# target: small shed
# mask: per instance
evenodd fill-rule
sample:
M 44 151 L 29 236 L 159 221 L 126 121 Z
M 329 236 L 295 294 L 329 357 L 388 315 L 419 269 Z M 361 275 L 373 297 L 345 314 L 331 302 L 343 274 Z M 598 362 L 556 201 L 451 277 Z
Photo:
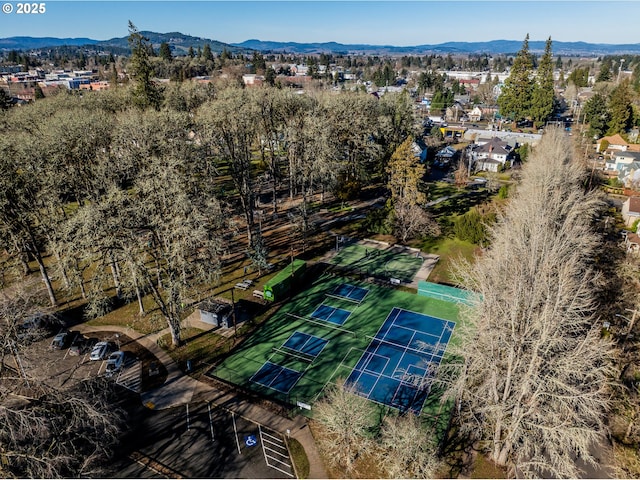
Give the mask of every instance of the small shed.
M 204 323 L 216 326 L 216 327 L 229 328 L 229 322 L 232 312 L 232 304 L 214 300 L 207 300 L 202 302 L 197 306 L 200 313 L 200 320 Z
M 289 265 L 279 272 L 264 285 L 264 299 L 267 301 L 275 301 L 280 300 L 288 294 L 291 288 L 293 281 L 299 279 L 306 269 L 306 261 L 296 259 Z

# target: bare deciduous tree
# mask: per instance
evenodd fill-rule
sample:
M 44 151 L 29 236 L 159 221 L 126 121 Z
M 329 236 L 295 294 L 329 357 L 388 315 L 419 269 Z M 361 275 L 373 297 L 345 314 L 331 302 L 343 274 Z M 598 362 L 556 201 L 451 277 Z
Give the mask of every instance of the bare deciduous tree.
M 378 456 L 381 464 L 388 474 L 389 478 L 433 478 L 440 465 L 437 455 L 437 446 L 434 440 L 435 433 L 422 426 L 420 418 L 411 414 L 401 417 L 385 417 L 381 429 Z
M 364 398 L 355 394 L 349 386 L 344 384 L 344 380 L 339 380 L 336 385 L 329 388 L 325 397 L 314 406 L 316 420 L 320 421 L 325 431 L 319 446 L 327 459 L 335 466 L 344 469 L 345 473 L 351 472 L 358 457 L 371 449 L 370 431 L 375 424 L 375 408 L 371 402 Z
M 113 447 L 117 442 L 123 415 L 117 408 L 107 402 L 105 395 L 108 385 L 100 384 L 104 379 L 94 379 L 77 385 L 73 390 L 57 390 L 40 383 L 31 389 L 28 396 L 16 395 L 4 388 L 0 390 L 0 443 L 2 447 L 0 467 L 0 475 L 5 478 L 39 478 L 98 477 L 103 476 Z
M 612 373 L 610 341 L 602 338 L 596 316 L 597 265 L 595 259 L 599 240 L 591 224 L 602 204 L 595 194 L 585 192 L 582 186 L 584 171 L 572 161 L 570 147 L 561 131 L 547 132 L 523 171 L 523 180 L 500 222 L 494 227 L 492 247 L 473 265 L 462 263 L 457 272 L 459 282 L 477 294 L 475 306 L 466 312 L 467 328 L 461 325 L 465 341 L 452 350 L 466 360 L 458 372 L 458 380 L 451 391 L 456 397 L 462 433 L 487 442 L 492 460 L 526 476 L 576 477 L 579 471 L 575 463 L 576 456 L 593 465 L 592 445 L 602 439 L 605 414 L 609 405 L 609 378 Z

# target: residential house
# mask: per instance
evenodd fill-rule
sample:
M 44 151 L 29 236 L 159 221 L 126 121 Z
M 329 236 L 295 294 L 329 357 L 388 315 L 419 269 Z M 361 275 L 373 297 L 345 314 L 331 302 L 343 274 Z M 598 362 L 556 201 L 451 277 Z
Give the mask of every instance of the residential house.
M 479 171 L 487 171 L 496 172 L 507 163 L 513 156 L 514 147 L 507 142 L 497 137 L 494 137 L 487 141 L 480 139 L 478 143 L 471 151 L 471 164 L 475 165 L 475 169 Z
M 629 151 L 640 152 L 640 144 L 630 144 L 623 139 L 619 134 L 614 134 L 616 135 L 602 137 L 602 138 L 598 140 L 595 147 L 597 152 L 602 152 L 602 142 L 607 141 L 608 145 L 604 153 L 613 156 L 616 152 L 623 151 L 621 152 Z
M 640 197 L 630 197 L 622 204 L 622 216 L 627 226 L 631 227 L 636 220 L 640 219 Z
M 635 233 L 628 233 L 625 237 L 625 245 L 627 253 L 640 254 L 640 237 Z
M 483 118 L 483 114 L 482 109 L 478 106 L 476 105 L 467 115 L 469 119 L 470 122 L 477 122 L 482 120 Z
M 446 146 L 446 147 L 437 152 L 435 158 L 434 167 L 439 168 L 448 168 L 451 164 L 458 154 L 457 150 L 451 146 Z
M 462 86 L 464 86 L 466 91 L 469 92 L 475 92 L 478 88 L 480 84 L 480 79 L 474 78 L 476 79 L 460 79 L 459 82 Z
M 415 157 L 420 160 L 419 161 L 422 165 L 427 161 L 428 149 L 425 143 L 421 140 L 417 140 L 412 143 L 411 148 L 413 152 Z
M 629 187 L 637 186 L 640 181 L 640 152 L 624 151 L 619 151 L 614 153 L 612 158 L 606 161 L 605 166 L 607 171 L 612 171 L 617 172 L 617 176 L 619 180 Z

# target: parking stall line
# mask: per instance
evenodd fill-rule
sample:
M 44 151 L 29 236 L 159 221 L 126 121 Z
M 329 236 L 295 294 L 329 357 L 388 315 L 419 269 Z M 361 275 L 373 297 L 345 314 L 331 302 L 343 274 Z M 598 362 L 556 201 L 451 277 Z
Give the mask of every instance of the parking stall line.
M 214 433 L 213 422 L 211 411 L 211 405 L 209 402 L 207 405 L 208 409 L 209 423 L 210 426 L 211 440 L 213 442 L 215 441 L 215 437 Z
M 232 416 L 233 424 L 235 435 L 236 442 L 238 450 L 238 453 L 241 454 L 241 449 L 238 437 L 238 433 L 236 424 L 235 419 L 235 414 L 232 412 L 231 411 Z
M 292 466 L 288 463 L 271 456 L 267 454 L 267 450 L 266 443 L 275 444 L 273 440 L 278 438 L 263 432 L 262 427 L 258 424 L 262 448 L 266 463 L 269 467 L 279 471 L 293 478 L 296 477 L 290 471 L 286 471 L 271 463 L 269 460 L 280 463 L 285 467 L 287 467 L 292 471 Z M 284 456 L 270 447 L 268 451 L 276 453 L 279 455 Z M 287 460 L 289 455 L 286 455 Z

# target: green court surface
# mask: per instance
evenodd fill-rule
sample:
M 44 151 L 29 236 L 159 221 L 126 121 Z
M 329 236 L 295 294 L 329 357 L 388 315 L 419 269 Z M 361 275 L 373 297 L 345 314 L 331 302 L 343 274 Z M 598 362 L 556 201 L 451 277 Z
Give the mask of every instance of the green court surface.
M 382 250 L 375 248 L 368 248 L 358 244 L 351 244 L 340 249 L 334 257 L 328 261 L 336 265 L 349 268 L 353 268 L 372 276 L 386 278 L 393 278 L 398 279 L 405 283 L 411 282 L 423 263 L 423 259 L 407 253 L 399 253 L 388 250 Z
M 319 397 L 326 384 L 348 376 L 391 311 L 396 307 L 421 313 L 446 320 L 457 321 L 459 312 L 458 304 L 339 277 L 322 275 L 308 288 L 289 301 L 255 332 L 230 356 L 208 374 L 293 406 L 312 406 Z M 343 283 L 367 289 L 368 293 L 360 303 L 332 295 Z M 350 312 L 343 324 L 311 318 L 311 314 L 320 310 L 331 311 L 331 307 Z M 430 395 L 422 411 L 428 414 L 437 414 L 442 407 L 434 398 L 438 395 Z M 305 352 L 294 350 L 301 344 L 308 345 L 315 344 L 323 347 Z M 307 354 L 320 350 L 317 356 Z M 300 413 L 313 414 L 304 409 Z

